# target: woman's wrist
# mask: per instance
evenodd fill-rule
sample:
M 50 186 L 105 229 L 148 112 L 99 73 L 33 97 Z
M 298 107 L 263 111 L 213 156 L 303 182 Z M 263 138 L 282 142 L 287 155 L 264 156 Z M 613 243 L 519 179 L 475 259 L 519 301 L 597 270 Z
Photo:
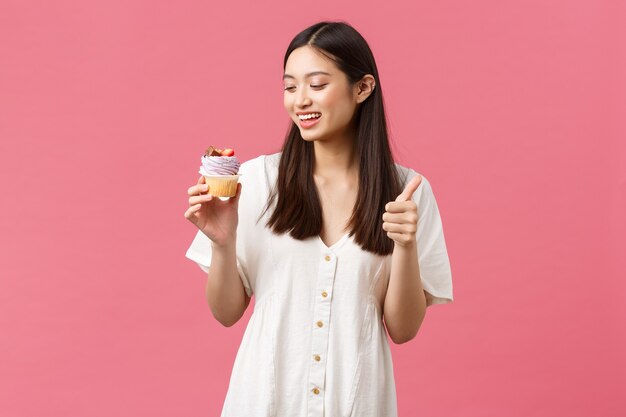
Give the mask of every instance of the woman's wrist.
M 234 240 L 221 244 L 212 241 L 212 252 L 215 253 L 222 253 L 226 254 L 232 252 L 234 252 L 236 248 L 236 239 L 232 239 Z

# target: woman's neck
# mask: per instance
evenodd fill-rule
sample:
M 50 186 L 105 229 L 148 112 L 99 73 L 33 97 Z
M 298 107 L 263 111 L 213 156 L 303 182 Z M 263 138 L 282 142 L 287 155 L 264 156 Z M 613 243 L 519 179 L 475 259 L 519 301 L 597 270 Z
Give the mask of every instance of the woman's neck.
M 357 158 L 356 151 L 353 140 L 334 140 L 330 141 L 316 141 L 313 143 L 314 147 L 314 164 L 313 173 L 316 177 L 325 179 L 341 177 L 352 177 L 358 174 L 358 170 L 359 162 Z

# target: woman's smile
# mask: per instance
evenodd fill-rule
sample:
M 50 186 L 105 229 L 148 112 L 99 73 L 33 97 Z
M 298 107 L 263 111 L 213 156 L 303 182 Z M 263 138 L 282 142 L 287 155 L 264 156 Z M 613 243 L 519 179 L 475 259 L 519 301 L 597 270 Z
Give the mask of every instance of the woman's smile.
M 296 112 L 299 119 L 300 126 L 303 128 L 308 128 L 312 127 L 318 123 L 321 118 L 322 114 L 318 112 Z

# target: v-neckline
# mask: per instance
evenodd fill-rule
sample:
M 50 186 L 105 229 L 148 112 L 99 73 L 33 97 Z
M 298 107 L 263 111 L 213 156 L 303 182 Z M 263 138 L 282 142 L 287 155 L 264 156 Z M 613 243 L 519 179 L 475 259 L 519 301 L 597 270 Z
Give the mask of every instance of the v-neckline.
M 325 249 L 330 250 L 336 249 L 339 246 L 345 242 L 349 236 L 350 232 L 346 232 L 343 236 L 330 246 L 326 245 L 322 239 L 320 235 L 317 235 L 317 239 Z

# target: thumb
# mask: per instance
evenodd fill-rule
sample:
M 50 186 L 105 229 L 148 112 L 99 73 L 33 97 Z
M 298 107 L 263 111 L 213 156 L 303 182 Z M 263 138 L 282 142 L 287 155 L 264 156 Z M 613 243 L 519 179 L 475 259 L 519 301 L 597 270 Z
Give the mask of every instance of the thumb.
M 411 199 L 414 193 L 422 181 L 422 176 L 418 174 L 418 175 L 414 176 L 405 187 L 401 194 L 397 197 L 395 201 L 407 201 Z
M 237 188 L 235 196 L 231 197 L 229 200 L 229 202 L 237 207 L 238 207 L 239 200 L 241 195 L 242 185 L 241 183 L 237 183 Z

